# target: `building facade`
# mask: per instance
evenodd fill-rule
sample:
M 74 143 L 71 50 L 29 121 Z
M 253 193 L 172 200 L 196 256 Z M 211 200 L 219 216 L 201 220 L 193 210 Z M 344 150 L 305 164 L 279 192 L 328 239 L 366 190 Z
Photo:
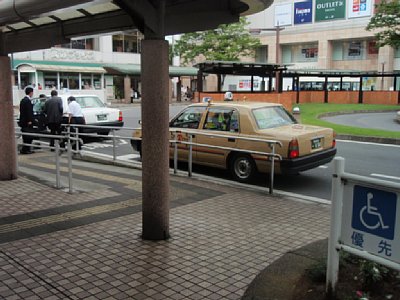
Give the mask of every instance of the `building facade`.
M 141 70 L 140 64 L 141 58 L 141 42 L 143 36 L 137 29 L 130 32 L 120 32 L 110 35 L 82 37 L 78 39 L 73 39 L 69 44 L 57 45 L 49 49 L 16 53 L 11 56 L 12 67 L 14 74 L 12 79 L 13 85 L 13 105 L 18 105 L 20 100 L 24 95 L 24 87 L 29 86 L 34 87 L 34 97 L 42 94 L 49 95 L 51 90 L 55 89 L 62 93 L 85 94 L 98 95 L 103 102 L 115 99 L 119 99 L 126 102 L 131 101 L 131 97 L 139 97 L 141 93 L 141 82 L 140 78 Z M 196 76 L 196 68 L 171 67 L 170 71 L 171 83 L 171 99 L 173 83 L 178 82 L 177 78 L 188 76 Z
M 262 12 L 248 17 L 250 30 L 257 28 L 262 30 L 257 32 L 263 46 L 256 52 L 256 62 L 281 63 L 287 65 L 290 70 L 310 71 L 314 70 L 329 71 L 336 70 L 341 71 L 386 72 L 400 71 L 400 49 L 388 47 L 377 48 L 373 33 L 365 29 L 374 13 L 376 0 L 316 0 L 298 1 L 276 0 L 270 7 Z M 376 78 L 365 81 L 363 88 L 386 90 L 399 90 L 400 81 L 397 79 L 397 87 L 393 86 L 394 82 L 392 78 Z

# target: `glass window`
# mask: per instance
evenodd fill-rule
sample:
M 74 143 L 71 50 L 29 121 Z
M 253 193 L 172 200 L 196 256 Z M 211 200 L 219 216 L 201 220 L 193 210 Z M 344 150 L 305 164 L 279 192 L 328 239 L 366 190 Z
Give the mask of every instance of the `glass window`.
M 316 43 L 314 44 L 294 45 L 292 48 L 293 62 L 311 62 L 318 61 L 318 44 Z
M 267 63 L 268 61 L 268 47 L 266 46 L 261 46 L 256 49 L 255 57 L 255 61 L 259 63 Z
M 189 107 L 176 117 L 170 122 L 170 127 L 181 128 L 188 128 L 197 129 L 199 126 L 201 119 L 202 116 L 206 109 L 206 107 Z
M 343 43 L 341 42 L 333 42 L 332 47 L 332 58 L 334 61 L 343 60 Z
M 105 107 L 105 105 L 98 97 L 94 97 L 93 96 L 89 97 L 76 97 L 76 101 L 80 104 L 82 108 L 90 108 Z
M 143 35 L 138 31 L 134 31 L 133 33 L 127 34 L 114 35 L 113 38 L 113 52 L 122 52 L 137 53 L 141 53 L 141 40 L 143 39 Z
M 238 132 L 239 130 L 239 119 L 238 112 L 229 108 L 210 108 L 208 111 L 206 121 L 204 125 L 204 129 L 211 130 Z
M 61 88 L 66 88 L 71 90 L 78 89 L 79 89 L 79 74 L 77 73 L 60 73 L 60 82 Z
M 48 89 L 57 88 L 57 73 L 55 72 L 45 72 L 43 73 L 45 89 Z
M 399 47 L 395 49 L 394 57 L 396 58 L 400 58 L 400 47 Z
M 293 116 L 290 115 L 283 107 L 279 106 L 275 106 L 271 107 L 265 107 L 253 110 L 253 115 L 259 129 L 264 129 L 273 128 L 281 126 L 293 124 L 297 123 Z

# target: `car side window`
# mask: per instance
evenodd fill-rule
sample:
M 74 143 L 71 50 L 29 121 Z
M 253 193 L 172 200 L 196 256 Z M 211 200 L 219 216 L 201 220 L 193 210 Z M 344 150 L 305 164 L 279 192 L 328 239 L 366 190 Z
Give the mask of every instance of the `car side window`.
M 205 123 L 203 129 L 210 130 L 227 131 L 234 132 L 238 132 L 239 128 L 238 117 L 238 111 L 228 108 L 210 108 L 208 111 Z
M 202 116 L 206 109 L 206 107 L 189 107 L 183 111 L 176 117 L 170 122 L 170 127 L 181 128 L 186 128 L 197 129 L 199 126 L 201 119 Z

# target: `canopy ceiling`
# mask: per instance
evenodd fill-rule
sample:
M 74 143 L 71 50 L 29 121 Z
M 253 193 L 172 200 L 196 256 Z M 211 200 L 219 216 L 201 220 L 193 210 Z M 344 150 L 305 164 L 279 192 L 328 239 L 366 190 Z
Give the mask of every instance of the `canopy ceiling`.
M 48 48 L 56 44 L 67 43 L 71 38 L 80 36 L 98 34 L 124 30 L 137 29 L 149 36 L 153 34 L 159 37 L 167 35 L 211 29 L 216 27 L 220 24 L 238 21 L 240 16 L 255 13 L 263 10 L 271 5 L 274 0 L 137 0 L 51 0 L 1 0 L 0 11 L 0 27 L 3 37 L 3 43 L 0 43 L 0 51 L 8 53 Z M 165 3 L 165 7 L 160 10 L 160 3 Z

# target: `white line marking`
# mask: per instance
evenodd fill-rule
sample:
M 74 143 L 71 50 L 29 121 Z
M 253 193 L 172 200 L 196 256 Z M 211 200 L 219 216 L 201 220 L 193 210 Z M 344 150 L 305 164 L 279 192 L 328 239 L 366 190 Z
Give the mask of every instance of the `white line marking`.
M 393 176 L 381 174 L 373 173 L 371 174 L 370 175 L 370 176 L 383 178 L 387 179 L 391 179 L 400 181 L 400 177 Z
M 381 144 L 369 142 L 365 142 L 349 140 L 337 140 L 337 142 L 348 143 L 354 143 L 370 145 L 381 146 L 387 147 L 391 147 L 400 148 L 400 145 L 390 144 Z

